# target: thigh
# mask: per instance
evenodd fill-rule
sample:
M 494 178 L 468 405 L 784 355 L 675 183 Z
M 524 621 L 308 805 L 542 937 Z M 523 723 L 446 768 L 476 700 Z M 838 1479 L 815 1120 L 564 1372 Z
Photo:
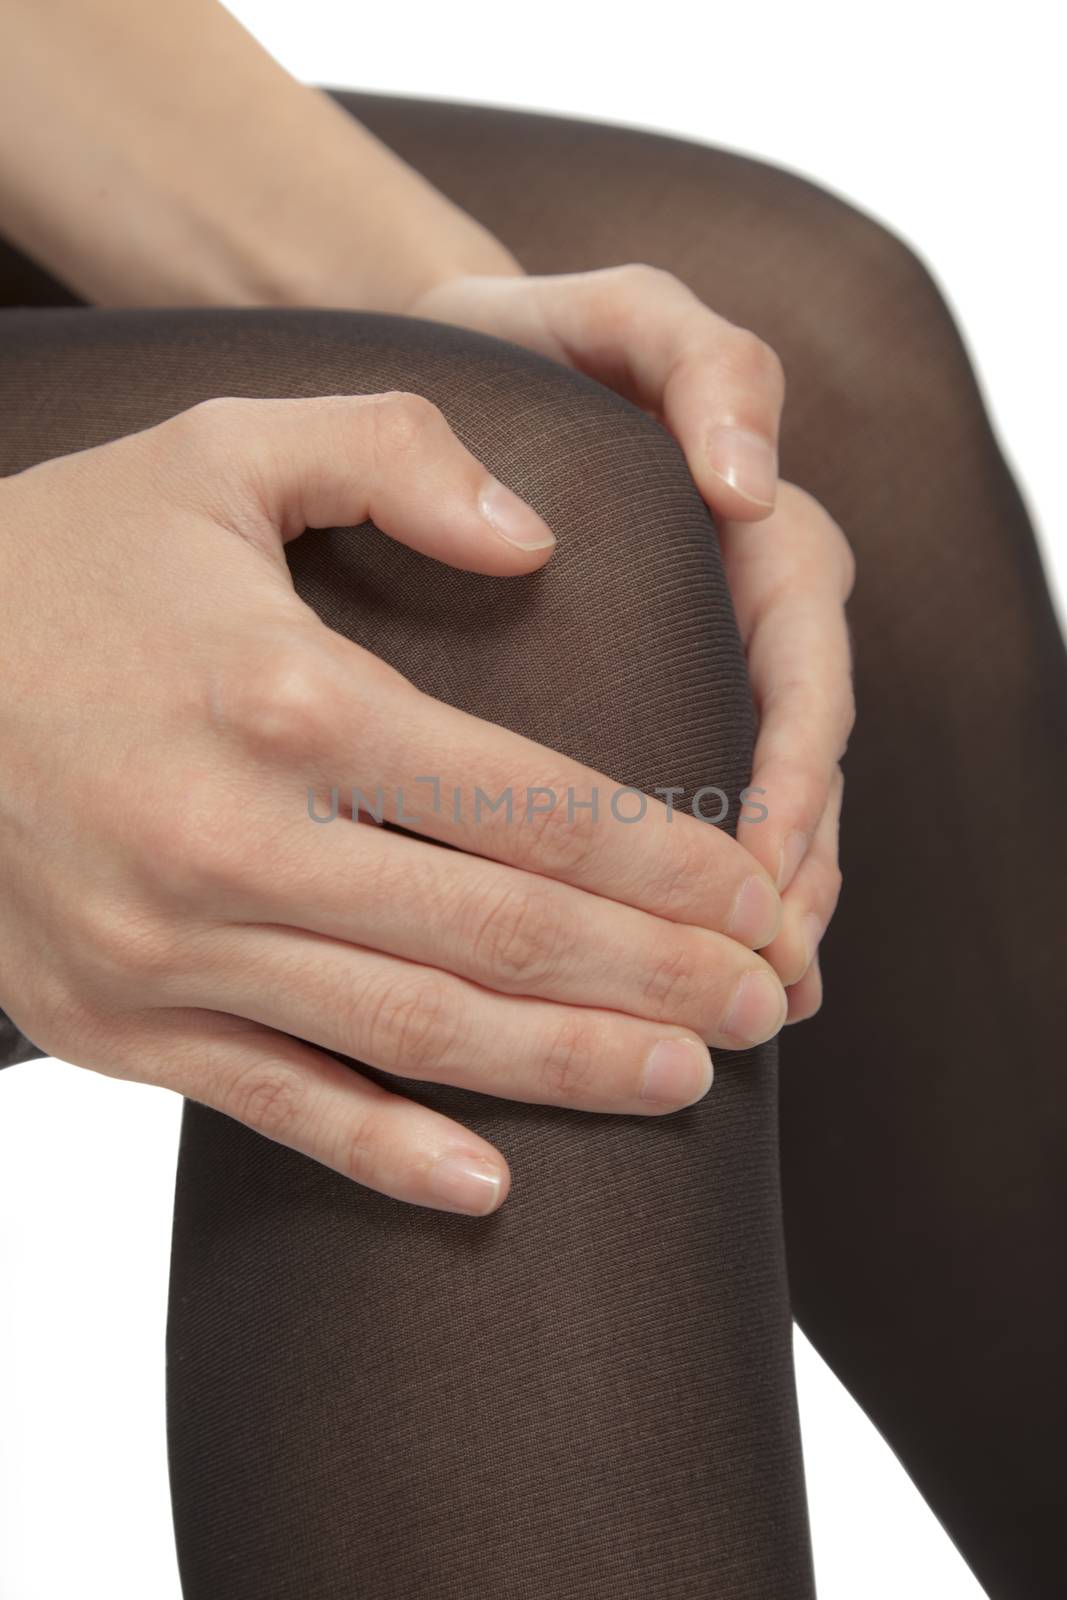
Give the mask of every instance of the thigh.
M 779 1208 L 774 1047 L 717 1058 L 717 1082 L 705 1102 L 664 1119 L 600 1117 L 403 1080 L 404 1091 L 461 1119 L 500 1146 L 513 1168 L 513 1191 L 499 1214 L 480 1220 L 411 1207 L 362 1188 L 204 1107 L 187 1101 L 177 1176 L 168 1348 L 170 1450 L 178 1549 L 187 1600 L 456 1597 L 484 1587 L 524 1600 L 642 1597 L 809 1600 L 812 1591 Z M 753 722 L 745 668 L 711 523 L 673 439 L 656 422 L 593 381 L 499 341 L 412 319 L 332 312 L 73 310 L 4 313 L 5 380 L 16 423 L 4 441 L 4 471 L 144 425 L 211 394 L 298 394 L 414 387 L 437 402 L 468 446 L 548 518 L 560 545 L 543 572 L 511 582 L 451 571 L 363 528 L 310 531 L 288 548 L 296 587 L 329 624 L 387 658 L 427 691 L 578 758 L 639 789 L 719 787 L 735 798 L 749 777 Z

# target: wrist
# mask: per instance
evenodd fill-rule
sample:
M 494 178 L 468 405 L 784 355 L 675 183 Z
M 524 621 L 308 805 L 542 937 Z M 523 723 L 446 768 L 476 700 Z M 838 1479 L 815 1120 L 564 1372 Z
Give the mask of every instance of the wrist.
M 201 181 L 187 185 L 184 164 L 169 185 L 160 183 L 158 167 L 155 192 L 138 198 L 156 212 L 155 236 L 173 241 L 150 262 L 142 257 L 136 277 L 96 296 L 101 301 L 190 304 L 321 306 L 400 313 L 438 282 L 463 274 L 524 276 L 520 263 L 487 228 L 456 205 L 319 91 L 289 80 L 276 85 L 277 95 L 257 138 L 236 140 L 224 163 L 200 163 Z
M 387 233 L 370 238 L 355 195 L 347 211 L 319 214 L 317 227 L 294 230 L 295 236 L 247 239 L 240 252 L 234 294 L 238 302 L 287 306 L 328 307 L 405 314 L 418 299 L 449 279 L 468 275 L 509 277 L 526 276 L 522 265 L 488 230 L 441 198 L 412 197 L 402 216 L 394 214 Z

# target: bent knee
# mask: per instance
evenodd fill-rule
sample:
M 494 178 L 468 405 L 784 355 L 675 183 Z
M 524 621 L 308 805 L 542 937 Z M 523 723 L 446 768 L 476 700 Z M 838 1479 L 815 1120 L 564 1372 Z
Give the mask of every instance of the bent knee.
M 376 528 L 311 530 L 286 548 L 297 592 L 332 626 L 379 655 L 426 692 L 640 788 L 677 785 L 686 793 L 709 783 L 725 790 L 733 810 L 748 773 L 753 711 L 745 664 L 712 520 L 677 442 L 661 424 L 610 389 L 558 363 L 499 340 L 409 318 L 393 340 L 384 320 L 359 334 L 364 380 L 419 390 L 438 405 L 466 446 L 495 474 L 532 504 L 557 535 L 553 557 L 536 573 L 508 579 L 458 571 L 386 538 Z M 717 757 L 728 750 L 728 771 Z M 368 361 L 367 332 L 375 337 Z

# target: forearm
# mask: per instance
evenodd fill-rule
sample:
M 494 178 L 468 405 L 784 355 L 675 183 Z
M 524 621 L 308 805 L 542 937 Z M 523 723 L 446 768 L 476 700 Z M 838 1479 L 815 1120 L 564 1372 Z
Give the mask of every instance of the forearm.
M 98 304 L 312 304 L 400 310 L 438 279 L 460 273 L 521 273 L 518 262 L 481 224 L 457 207 L 324 94 L 293 79 L 216 0 L 184 0 L 177 7 L 158 0 L 8 0 L 0 13 L 0 231 L 87 299 Z

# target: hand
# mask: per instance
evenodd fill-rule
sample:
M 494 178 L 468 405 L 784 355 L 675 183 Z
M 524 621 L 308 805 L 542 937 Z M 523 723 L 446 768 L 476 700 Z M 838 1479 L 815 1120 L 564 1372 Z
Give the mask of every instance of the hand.
M 784 398 L 784 376 L 778 355 L 758 337 L 718 316 L 671 273 L 640 263 L 591 271 L 551 276 L 463 275 L 436 282 L 402 308 L 409 315 L 456 324 L 511 340 L 592 376 L 661 420 L 677 438 L 702 496 L 718 515 L 744 521 L 768 517 L 776 499 L 778 426 Z
M 774 879 L 783 897 L 783 918 L 777 937 L 761 951 L 788 989 L 790 1022 L 797 1022 L 817 1012 L 823 996 L 817 949 L 833 914 L 841 888 L 838 836 L 844 781 L 840 763 L 855 719 L 849 639 L 844 607 L 854 580 L 854 560 L 845 536 L 819 503 L 796 486 L 782 481 L 775 510 L 757 539 L 749 527 L 727 521 L 720 530 L 724 564 L 746 653 L 759 719 L 750 804 L 743 808 L 737 836 Z
M 386 1071 L 530 1102 L 629 1114 L 659 1114 L 699 1100 L 712 1080 L 705 1041 L 734 1048 L 772 1036 L 786 1017 L 785 992 L 755 948 L 773 938 L 782 910 L 766 870 L 724 832 L 650 799 L 645 821 L 621 827 L 562 804 L 530 820 L 411 804 L 427 774 L 466 797 L 548 787 L 579 802 L 611 781 L 524 738 L 430 698 L 376 657 L 326 627 L 294 591 L 282 546 L 307 528 L 369 520 L 405 544 L 460 568 L 503 576 L 534 570 L 550 555 L 551 531 L 461 445 L 434 404 L 414 394 L 206 402 L 140 433 L 0 479 L 0 633 L 7 655 L 0 724 L 6 776 L 0 798 L 0 1006 L 43 1051 L 108 1074 L 170 1086 L 383 1193 L 416 1203 L 481 1214 L 504 1199 L 509 1173 L 498 1151 L 458 1123 L 383 1087 L 322 1052 L 335 1051 Z M 421 837 L 350 820 L 314 825 L 307 800 L 333 789 L 380 799 L 387 822 L 421 811 Z
M 737 834 L 786 893 L 780 933 L 763 952 L 789 990 L 789 1021 L 798 1021 L 819 1009 L 821 985 L 816 952 L 838 898 L 837 834 L 843 782 L 839 764 L 854 718 L 844 604 L 854 579 L 851 551 L 840 529 L 809 495 L 777 480 L 777 440 L 784 393 L 783 367 L 774 351 L 756 336 L 718 316 L 672 274 L 640 263 L 594 271 L 543 277 L 463 275 L 438 282 L 406 305 L 407 314 L 454 323 L 523 344 L 602 381 L 662 421 L 677 438 L 704 499 L 718 517 L 726 572 L 737 611 L 761 719 L 753 776 L 766 816 L 748 807 Z

